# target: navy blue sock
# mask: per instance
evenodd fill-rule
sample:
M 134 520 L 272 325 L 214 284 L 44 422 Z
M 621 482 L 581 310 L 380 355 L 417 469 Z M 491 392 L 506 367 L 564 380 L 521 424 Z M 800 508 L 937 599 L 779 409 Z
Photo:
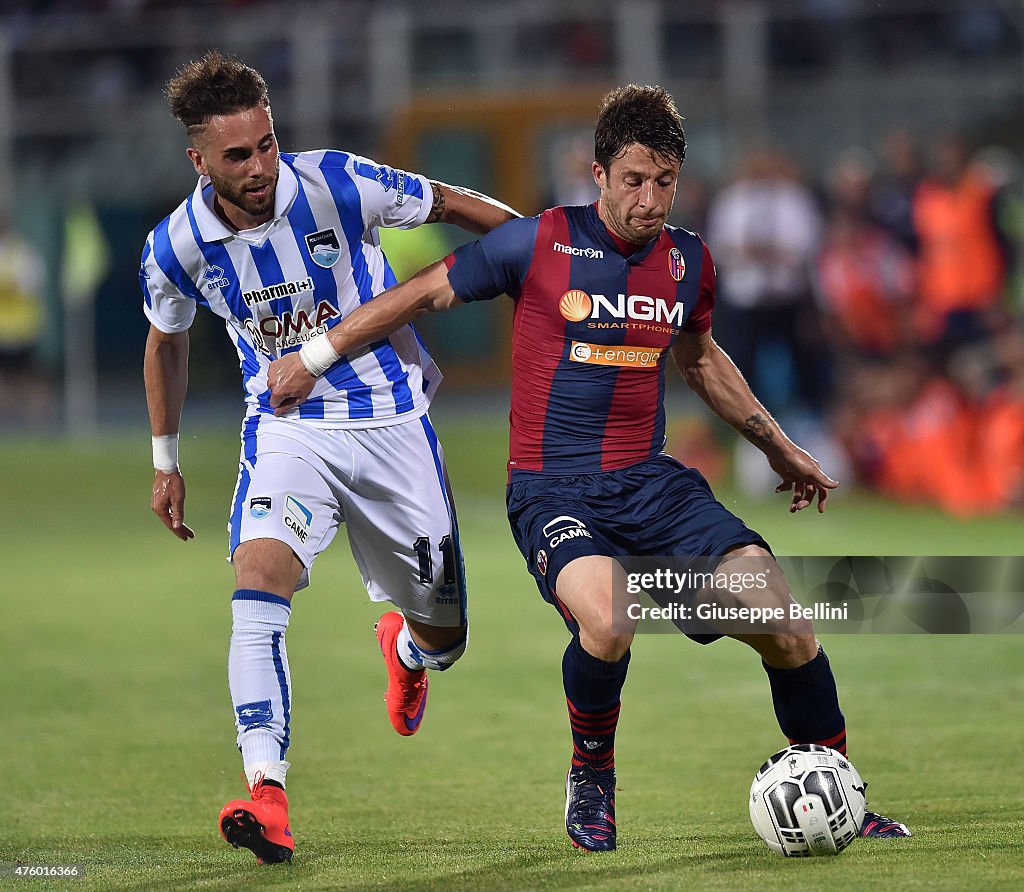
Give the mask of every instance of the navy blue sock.
M 845 719 L 840 708 L 835 680 L 825 652 L 820 647 L 817 656 L 806 664 L 792 669 L 778 669 L 762 663 L 770 681 L 774 709 L 781 729 L 791 743 L 812 743 L 829 747 L 846 755 L 846 732 Z
M 618 662 L 610 663 L 592 656 L 581 646 L 578 636 L 574 636 L 563 656 L 563 682 L 566 695 L 573 741 L 572 764 L 577 767 L 587 764 L 597 770 L 606 770 L 614 766 L 614 739 L 620 708 L 620 695 L 626 676 L 630 655 L 628 651 Z

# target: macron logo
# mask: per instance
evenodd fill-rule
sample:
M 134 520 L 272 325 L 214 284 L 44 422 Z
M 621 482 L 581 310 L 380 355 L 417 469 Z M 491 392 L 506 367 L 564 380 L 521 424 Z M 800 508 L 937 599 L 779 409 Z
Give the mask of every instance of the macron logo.
M 603 259 L 603 251 L 599 249 L 595 249 L 591 247 L 583 248 L 578 248 L 565 244 L 553 242 L 553 250 L 572 256 L 584 257 L 588 259 Z

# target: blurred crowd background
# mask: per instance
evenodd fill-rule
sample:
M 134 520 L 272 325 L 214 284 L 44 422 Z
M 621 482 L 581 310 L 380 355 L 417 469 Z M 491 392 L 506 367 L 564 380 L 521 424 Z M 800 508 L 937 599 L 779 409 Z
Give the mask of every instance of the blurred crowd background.
M 1024 510 L 1024 4 L 1013 0 L 720 0 L 681 4 L 669 0 L 449 2 L 194 0 L 0 0 L 0 434 L 37 427 L 86 437 L 128 417 L 142 423 L 141 355 L 146 330 L 136 276 L 143 238 L 195 185 L 184 134 L 167 113 L 161 87 L 181 64 L 214 46 L 237 54 L 265 72 L 283 150 L 336 147 L 488 192 L 529 214 L 551 204 L 591 202 L 592 125 L 602 93 L 623 82 L 660 83 L 672 91 L 686 120 L 689 149 L 672 223 L 702 233 L 715 258 L 720 286 L 713 330 L 769 409 L 837 474 L 893 497 L 963 515 Z M 449 378 L 440 400 L 507 388 L 510 311 L 499 305 L 425 321 L 420 330 Z M 714 476 L 730 473 L 743 485 L 759 487 L 761 467 L 688 401 L 680 384 L 670 450 Z M 218 321 L 202 313 L 193 332 L 192 401 L 238 400 L 237 361 Z M 464 237 L 443 226 L 386 235 L 385 249 L 400 277 L 442 255 Z

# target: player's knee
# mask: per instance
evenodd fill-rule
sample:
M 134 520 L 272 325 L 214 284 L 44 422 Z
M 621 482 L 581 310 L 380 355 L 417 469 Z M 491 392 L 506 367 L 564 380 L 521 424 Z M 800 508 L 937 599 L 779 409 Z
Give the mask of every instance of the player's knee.
M 632 636 L 618 634 L 606 637 L 601 643 L 599 658 L 610 663 L 616 663 L 622 659 L 629 650 L 632 642 Z
M 778 634 L 767 637 L 768 653 L 762 655 L 767 663 L 778 668 L 796 668 L 809 662 L 816 657 L 818 650 L 818 643 L 814 633 L 808 634 Z
M 580 628 L 580 640 L 585 650 L 593 656 L 603 661 L 612 663 L 617 662 L 629 651 L 633 638 L 632 630 L 619 629 L 614 624 L 600 625 L 592 625 Z
M 235 550 L 232 556 L 235 572 L 237 588 L 265 591 L 290 599 L 296 589 L 303 567 L 296 555 L 287 544 L 272 539 L 256 539 L 241 543 Z
M 465 652 L 468 644 L 468 626 L 461 631 L 458 638 L 453 642 L 436 649 L 428 650 L 420 649 L 420 660 L 425 668 L 437 671 L 445 671 L 461 658 Z

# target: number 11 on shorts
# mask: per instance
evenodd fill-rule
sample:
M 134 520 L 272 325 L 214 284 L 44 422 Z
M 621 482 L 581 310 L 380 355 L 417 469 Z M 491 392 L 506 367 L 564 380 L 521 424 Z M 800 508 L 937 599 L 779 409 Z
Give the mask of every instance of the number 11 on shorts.
M 433 569 L 433 562 L 429 537 L 419 537 L 414 541 L 413 548 L 419 562 L 419 582 L 424 583 L 430 583 L 434 580 Z M 444 584 L 449 585 L 456 583 L 455 558 L 453 544 L 451 536 L 446 534 L 437 545 L 442 557 Z

